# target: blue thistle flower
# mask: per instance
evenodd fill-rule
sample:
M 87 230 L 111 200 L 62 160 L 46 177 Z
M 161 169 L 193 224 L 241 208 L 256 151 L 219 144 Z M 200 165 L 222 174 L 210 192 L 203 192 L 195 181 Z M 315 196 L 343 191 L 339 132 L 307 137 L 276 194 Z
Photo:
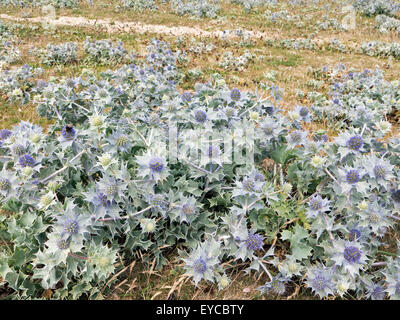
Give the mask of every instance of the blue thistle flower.
M 312 211 L 317 211 L 321 210 L 323 206 L 322 199 L 315 197 L 314 197 L 309 200 L 309 206 Z
M 241 97 L 241 93 L 239 89 L 236 88 L 232 90 L 230 94 L 231 99 L 234 101 L 239 101 Z
M 357 229 L 354 228 L 349 231 L 349 239 L 350 241 L 354 241 L 360 239 L 361 235 L 361 232 Z
M 344 253 L 344 257 L 348 262 L 353 263 L 357 263 L 360 261 L 361 255 L 361 250 L 358 248 L 354 246 L 349 246 L 345 248 Z
M 330 279 L 324 276 L 324 275 L 320 273 L 316 275 L 312 281 L 313 285 L 316 289 L 317 290 L 321 290 L 321 291 L 328 287 L 330 280 Z
M 26 154 L 19 158 L 19 164 L 23 167 L 33 167 L 35 165 L 35 161 L 30 155 Z
M 254 181 L 259 182 L 264 182 L 265 180 L 265 176 L 261 173 L 257 171 L 254 171 L 253 174 Z
M 56 243 L 57 247 L 61 250 L 65 250 L 69 248 L 70 243 L 70 239 L 69 238 L 67 239 L 59 238 Z
M 354 241 L 352 242 L 340 239 L 336 240 L 335 239 L 332 247 L 326 247 L 326 251 L 331 254 L 331 258 L 335 263 L 336 266 L 341 266 L 352 277 L 359 275 L 359 271 L 366 263 L 367 258 L 364 252 L 360 243 Z
M 67 125 L 63 127 L 61 131 L 61 135 L 62 135 L 64 139 L 68 140 L 72 140 L 75 137 L 76 131 L 72 125 Z
M 288 144 L 292 147 L 294 148 L 295 147 L 298 145 L 304 145 L 307 141 L 307 136 L 308 132 L 299 130 L 295 130 L 290 133 L 288 137 Z
M 299 110 L 299 114 L 302 118 L 306 118 L 309 114 L 309 112 L 308 108 L 305 107 L 301 107 Z
M 11 187 L 11 184 L 10 180 L 6 179 L 7 178 L 0 177 L 0 190 L 4 192 L 8 191 Z
M 181 259 L 185 262 L 186 275 L 192 276 L 196 286 L 200 280 L 204 279 L 210 281 L 214 281 L 214 272 L 215 266 L 220 263 L 218 257 L 220 250 L 220 244 L 213 239 L 208 240 L 208 241 L 198 244 L 196 248 L 189 254 L 185 252 L 180 252 L 178 253 L 183 254 L 187 257 Z
M 391 193 L 391 197 L 394 203 L 396 203 L 399 207 L 400 205 L 400 189 L 398 190 L 392 190 Z
M 158 173 L 163 171 L 165 164 L 163 159 L 159 157 L 154 157 L 150 159 L 149 164 L 149 168 L 153 171 L 158 172 Z
M 256 185 L 254 180 L 250 178 L 245 178 L 243 181 L 243 187 L 246 191 L 251 192 L 256 192 Z
M 68 234 L 77 234 L 79 230 L 79 226 L 78 221 L 72 218 L 69 218 L 65 220 L 64 225 L 64 232 Z
M 165 200 L 163 195 L 159 194 L 151 194 L 147 196 L 149 204 L 151 204 L 152 208 L 152 209 L 156 209 L 161 211 L 163 212 L 167 210 L 168 206 L 168 202 Z
M 312 218 L 310 217 L 315 217 L 320 214 L 329 211 L 330 207 L 330 205 L 329 207 L 330 201 L 326 199 L 324 199 L 318 194 L 314 194 L 314 195 L 310 197 L 308 202 L 309 208 L 307 212 L 306 213 L 307 217 Z
M 372 299 L 373 300 L 384 300 L 386 294 L 383 287 L 379 284 L 372 283 L 372 284 L 368 286 L 367 291 L 368 289 L 367 296 L 367 297 Z
M 205 261 L 201 258 L 195 260 L 192 266 L 195 272 L 202 274 L 204 274 L 207 270 L 207 265 Z
M 346 175 L 346 181 L 350 184 L 354 184 L 359 182 L 360 180 L 360 175 L 358 171 L 359 170 L 352 169 L 348 171 Z
M 260 235 L 252 233 L 250 233 L 248 238 L 249 239 L 245 240 L 246 247 L 250 250 L 255 251 L 259 250 L 263 248 L 263 239 Z
M 306 282 L 309 287 L 318 295 L 322 298 L 323 297 L 327 297 L 329 294 L 333 294 L 333 286 L 332 276 L 333 276 L 331 268 L 327 268 L 324 266 L 317 267 L 317 266 L 311 269 L 308 273 L 308 276 Z
M 0 129 L 0 141 L 3 140 L 4 140 L 11 136 L 12 134 L 12 132 L 11 131 L 6 129 L 2 129 L 1 131 Z
M 184 92 L 181 97 L 182 102 L 186 103 L 190 103 L 192 101 L 192 97 L 190 93 L 191 92 Z
M 272 280 L 264 285 L 257 288 L 257 290 L 258 290 L 263 293 L 267 293 L 271 292 L 274 294 L 278 295 L 282 295 L 285 293 L 286 289 L 285 283 L 288 279 L 280 274 L 276 276 L 272 278 Z
M 357 135 L 352 137 L 347 141 L 346 145 L 351 149 L 355 151 L 359 151 L 362 147 L 364 143 L 364 141 L 362 137 Z
M 386 170 L 383 166 L 379 165 L 376 165 L 373 170 L 374 170 L 375 177 L 378 179 L 384 179 L 386 175 Z
M 195 120 L 200 123 L 204 123 L 207 119 L 207 115 L 204 111 L 200 110 L 197 110 L 195 113 Z
M 97 194 L 97 198 L 98 202 L 97 203 L 106 208 L 110 206 L 111 205 L 111 201 L 107 199 L 107 196 L 101 192 Z

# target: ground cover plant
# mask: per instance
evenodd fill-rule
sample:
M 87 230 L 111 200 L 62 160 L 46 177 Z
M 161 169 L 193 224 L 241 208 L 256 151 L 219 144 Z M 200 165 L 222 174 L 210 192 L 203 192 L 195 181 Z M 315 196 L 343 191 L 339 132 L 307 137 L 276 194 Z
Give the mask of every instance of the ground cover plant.
M 0 296 L 5 299 L 121 299 L 188 298 L 396 300 L 400 298 L 400 159 L 399 117 L 400 113 L 399 8 L 398 1 L 176 1 L 115 1 L 110 2 L 94 1 L 0 1 L 0 69 Z M 43 6 L 52 5 L 64 25 L 43 24 Z M 136 28 L 129 30 L 117 21 L 138 22 Z M 94 10 L 103 23 L 90 23 Z

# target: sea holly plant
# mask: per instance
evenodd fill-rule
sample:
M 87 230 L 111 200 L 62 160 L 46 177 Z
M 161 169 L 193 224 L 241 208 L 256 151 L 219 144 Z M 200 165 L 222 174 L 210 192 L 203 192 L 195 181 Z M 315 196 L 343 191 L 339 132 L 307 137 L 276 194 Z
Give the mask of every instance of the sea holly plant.
M 384 251 L 388 233 L 398 225 L 400 202 L 399 165 L 400 143 L 398 138 L 384 139 L 381 122 L 352 122 L 335 137 L 310 129 L 309 123 L 319 116 L 316 109 L 296 105 L 288 115 L 280 111 L 279 104 L 284 95 L 277 86 L 266 87 L 255 93 L 228 87 L 220 75 L 212 75 L 208 83 L 197 83 L 192 91 L 178 89 L 179 71 L 177 55 L 165 42 L 155 40 L 150 42 L 145 60 L 95 74 L 87 69 L 75 78 L 57 78 L 35 83 L 27 89 L 39 114 L 54 121 L 46 132 L 40 127 L 27 122 L 0 131 L 0 205 L 6 214 L 0 217 L 0 278 L 13 298 L 39 298 L 50 289 L 54 299 L 100 298 L 107 295 L 120 270 L 139 257 L 144 264 L 160 269 L 167 264 L 171 252 L 177 252 L 187 275 L 198 287 L 208 280 L 223 290 L 229 283 L 226 261 L 233 268 L 242 264 L 246 273 L 262 273 L 266 283 L 258 289 L 261 293 L 279 295 L 286 294 L 290 281 L 305 287 L 319 297 L 398 298 L 398 254 Z M 372 81 L 370 72 L 352 75 L 362 83 Z M 372 76 L 395 97 L 392 87 L 377 75 Z M 351 90 L 348 104 L 358 93 L 346 79 L 342 79 Z M 20 72 L 30 76 L 30 67 L 26 66 Z M 365 88 L 358 92 L 361 96 L 369 94 Z M 98 50 L 99 46 L 90 42 L 89 46 Z M 336 85 L 336 96 L 342 91 Z

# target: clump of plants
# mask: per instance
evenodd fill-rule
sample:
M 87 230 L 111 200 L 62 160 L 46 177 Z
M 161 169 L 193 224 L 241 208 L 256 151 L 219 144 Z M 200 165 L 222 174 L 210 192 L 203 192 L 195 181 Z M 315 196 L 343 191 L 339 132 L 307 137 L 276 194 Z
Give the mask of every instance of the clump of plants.
M 52 298 L 101 298 L 109 292 L 111 277 L 133 260 L 143 256 L 144 263 L 160 268 L 167 263 L 167 253 L 176 252 L 183 263 L 186 275 L 197 285 L 202 281 L 214 282 L 222 291 L 230 282 L 225 262 L 230 261 L 231 268 L 244 264 L 246 273 L 265 273 L 266 283 L 258 288 L 261 293 L 286 295 L 292 283 L 305 287 L 319 297 L 355 297 L 359 299 L 399 299 L 400 274 L 397 243 L 390 243 L 386 235 L 398 226 L 400 202 L 400 138 L 384 139 L 384 132 L 373 122 L 366 122 L 361 126 L 350 124 L 334 137 L 320 131 L 309 131 L 305 128 L 316 116 L 313 110 L 299 104 L 285 115 L 278 107 L 283 93 L 277 86 L 265 87 L 264 96 L 228 87 L 220 75 L 214 73 L 208 83 L 197 83 L 192 91 L 181 92 L 175 83 L 178 73 L 175 55 L 163 41 L 151 41 L 145 62 L 127 65 L 97 75 L 86 69 L 79 78 L 52 81 L 34 89 L 38 113 L 55 121 L 46 134 L 39 126 L 24 122 L 0 132 L 0 205 L 3 213 L 0 217 L 0 276 L 13 298 L 37 298 L 50 291 Z M 336 89 L 343 95 L 353 87 L 348 82 Z M 366 75 L 353 75 L 354 83 Z

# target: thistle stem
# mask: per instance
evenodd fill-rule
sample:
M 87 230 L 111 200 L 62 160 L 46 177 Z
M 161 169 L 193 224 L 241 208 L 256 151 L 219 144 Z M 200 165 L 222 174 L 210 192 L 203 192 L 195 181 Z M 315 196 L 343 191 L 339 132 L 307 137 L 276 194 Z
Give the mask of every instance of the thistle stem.
M 200 167 L 185 159 L 181 159 L 185 162 L 198 170 L 206 174 L 210 174 L 212 173 Z
M 329 171 L 328 169 L 325 169 L 325 172 L 337 183 L 340 187 L 340 184 L 336 179 Z
M 375 262 L 377 263 L 372 263 L 371 267 L 372 266 L 374 267 L 377 266 L 385 266 L 388 264 L 385 262 Z
M 366 122 L 363 127 L 361 132 L 361 136 L 362 136 L 366 128 Z
M 61 173 L 67 169 L 70 166 L 66 165 L 64 167 L 53 173 L 39 182 L 43 184 L 55 176 Z M 75 156 L 75 157 L 70 160 L 70 164 L 71 163 L 78 158 L 84 153 L 86 152 L 86 150 L 82 150 L 82 151 Z
M 263 261 L 258 260 L 260 261 L 260 264 L 264 270 L 267 274 L 271 282 L 273 279 L 273 277 L 272 276 L 266 267 L 265 265 L 264 267 Z
M 74 254 L 71 252 L 69 252 L 68 255 L 75 258 L 83 260 L 89 260 L 89 258 L 87 257 L 81 256 Z

